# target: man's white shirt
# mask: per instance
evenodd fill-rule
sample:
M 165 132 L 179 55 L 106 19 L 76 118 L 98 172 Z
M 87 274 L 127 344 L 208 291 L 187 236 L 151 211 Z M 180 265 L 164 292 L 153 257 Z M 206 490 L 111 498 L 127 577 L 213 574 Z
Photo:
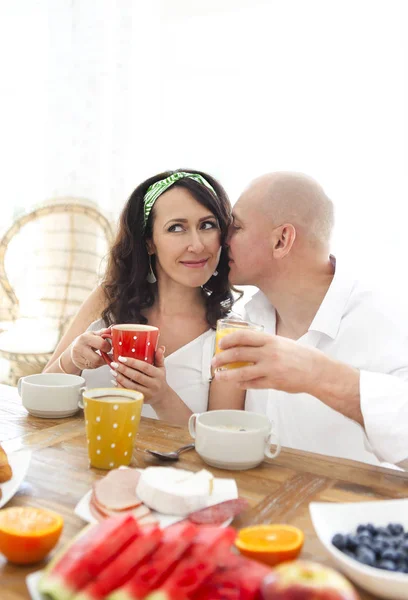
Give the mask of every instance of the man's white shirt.
M 297 340 L 298 344 L 316 348 L 333 358 L 360 369 L 360 398 L 365 430 L 360 425 L 327 406 L 313 396 L 306 394 L 291 394 L 274 390 L 247 390 L 246 409 L 267 414 L 279 431 L 280 442 L 284 446 L 332 456 L 347 458 L 378 465 L 386 462 L 395 464 L 408 458 L 408 315 L 401 314 L 392 306 L 386 304 L 379 294 L 350 276 L 336 264 L 333 280 L 307 333 Z M 276 310 L 260 290 L 245 306 L 245 315 L 250 321 L 264 325 L 265 333 L 276 334 Z

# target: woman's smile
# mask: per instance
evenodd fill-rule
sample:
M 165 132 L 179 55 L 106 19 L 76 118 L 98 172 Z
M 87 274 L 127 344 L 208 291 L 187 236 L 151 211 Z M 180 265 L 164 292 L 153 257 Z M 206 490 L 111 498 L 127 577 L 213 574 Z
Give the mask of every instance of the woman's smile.
M 180 261 L 183 265 L 189 268 L 199 268 L 204 267 L 207 263 L 209 259 L 207 257 L 206 259 L 202 259 L 197 261 Z

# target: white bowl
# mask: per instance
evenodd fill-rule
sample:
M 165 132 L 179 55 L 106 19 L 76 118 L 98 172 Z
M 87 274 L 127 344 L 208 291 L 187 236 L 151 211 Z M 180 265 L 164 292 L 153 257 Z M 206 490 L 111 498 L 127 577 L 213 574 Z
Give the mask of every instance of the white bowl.
M 336 533 L 354 533 L 358 525 L 371 523 L 375 526 L 387 526 L 390 522 L 402 524 L 408 532 L 408 499 L 393 500 L 349 503 L 311 503 L 309 508 L 313 525 L 319 538 L 339 568 L 353 581 L 362 588 L 379 597 L 391 600 L 408 600 L 408 574 L 392 572 L 364 565 L 344 554 L 332 545 L 331 540 Z

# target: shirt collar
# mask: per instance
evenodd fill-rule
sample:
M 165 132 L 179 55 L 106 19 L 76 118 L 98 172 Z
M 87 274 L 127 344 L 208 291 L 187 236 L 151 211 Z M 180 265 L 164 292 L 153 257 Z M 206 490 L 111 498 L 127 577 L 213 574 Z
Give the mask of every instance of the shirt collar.
M 347 272 L 339 268 L 336 258 L 331 255 L 330 259 L 335 269 L 333 279 L 321 304 L 309 328 L 309 331 L 317 331 L 335 339 L 338 333 L 345 308 L 356 282 Z M 275 310 L 263 292 L 258 291 L 247 304 L 245 308 L 250 319 L 256 322 L 264 323 L 265 319 L 269 321 L 269 330 L 273 330 L 271 321 L 273 320 L 276 327 L 276 315 Z
M 264 325 L 266 331 L 272 332 L 276 332 L 276 315 L 275 308 L 272 306 L 267 297 L 262 291 L 258 290 L 251 299 L 245 304 L 245 311 L 252 322 Z
M 321 304 L 309 328 L 309 331 L 317 331 L 327 335 L 334 340 L 338 333 L 343 316 L 345 311 L 345 307 L 349 299 L 356 282 L 347 272 L 339 268 L 336 258 L 331 255 L 330 259 L 335 269 L 333 279 Z

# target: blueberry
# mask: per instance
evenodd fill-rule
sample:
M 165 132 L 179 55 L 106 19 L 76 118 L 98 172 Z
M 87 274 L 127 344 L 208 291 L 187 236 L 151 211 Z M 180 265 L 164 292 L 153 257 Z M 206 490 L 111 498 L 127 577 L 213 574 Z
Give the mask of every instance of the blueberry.
M 395 562 L 397 562 L 398 558 L 397 555 L 397 551 L 391 548 L 387 548 L 382 554 L 382 560 L 389 560 Z
M 350 550 L 354 550 L 356 549 L 358 545 L 358 540 L 357 542 L 356 536 L 350 534 L 346 536 L 346 548 Z
M 382 569 L 390 571 L 396 571 L 397 567 L 395 563 L 394 562 L 390 560 L 385 560 L 383 559 L 377 563 L 376 566 Z
M 398 523 L 389 523 L 386 529 L 389 531 L 390 535 L 396 536 L 404 533 L 404 529 L 402 525 Z
M 404 540 L 403 536 L 395 536 L 390 540 L 391 542 L 391 546 L 395 548 L 399 548 L 403 542 Z
M 360 524 L 357 528 L 357 534 L 365 533 L 369 533 L 367 525 Z
M 408 553 L 408 539 L 405 539 L 400 545 L 400 549 L 404 551 L 407 555 Z
M 363 534 L 359 534 L 355 537 L 359 547 L 361 546 L 365 546 L 371 548 L 372 546 L 373 540 L 369 535 Z
M 342 550 L 343 554 L 344 554 L 354 559 L 356 558 L 354 552 L 346 548 Z
M 374 551 L 368 548 L 363 546 L 358 548 L 356 553 L 356 557 L 358 561 L 362 563 L 367 565 L 372 566 L 376 563 L 375 562 L 376 557 Z
M 377 536 L 383 536 L 388 537 L 390 534 L 388 529 L 384 527 L 378 527 L 377 530 Z
M 378 535 L 375 539 L 376 542 L 382 544 L 383 549 L 390 547 L 390 541 L 388 537 L 384 537 L 383 535 Z
M 398 563 L 399 562 L 403 563 L 405 559 L 405 554 L 402 550 L 398 549 L 396 549 L 395 551 L 394 549 L 395 555 L 395 559 Z
M 332 544 L 337 548 L 342 551 L 346 546 L 346 536 L 343 535 L 338 533 L 333 536 L 332 540 Z
M 377 533 L 377 529 L 373 524 L 369 523 L 366 526 L 366 530 L 371 534 L 369 535 L 375 536 Z
M 377 557 L 378 558 L 380 558 L 382 556 L 382 552 L 386 550 L 386 549 L 381 541 L 376 541 L 376 540 L 372 542 L 371 548 L 375 553 Z

